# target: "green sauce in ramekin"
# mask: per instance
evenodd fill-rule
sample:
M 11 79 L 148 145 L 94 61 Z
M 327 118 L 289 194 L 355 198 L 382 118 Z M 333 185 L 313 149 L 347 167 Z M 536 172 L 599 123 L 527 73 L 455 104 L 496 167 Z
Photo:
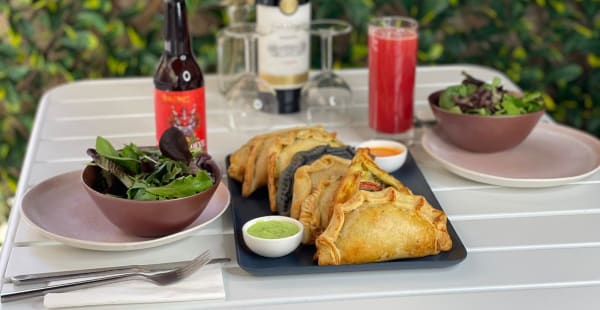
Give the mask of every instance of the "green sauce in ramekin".
M 259 221 L 250 226 L 247 231 L 249 235 L 260 238 L 267 239 L 277 239 L 289 237 L 294 235 L 299 232 L 299 227 L 295 224 L 291 222 L 282 220 L 266 220 L 264 221 Z

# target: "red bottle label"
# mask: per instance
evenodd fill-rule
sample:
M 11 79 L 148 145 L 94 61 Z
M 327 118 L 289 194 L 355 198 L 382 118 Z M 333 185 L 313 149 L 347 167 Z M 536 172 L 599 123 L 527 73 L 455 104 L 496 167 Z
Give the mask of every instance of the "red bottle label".
M 159 140 L 163 132 L 170 127 L 175 127 L 181 130 L 187 138 L 189 144 L 193 147 L 200 147 L 207 152 L 206 125 L 205 96 L 204 86 L 193 90 L 185 91 L 164 91 L 156 89 L 154 93 L 156 132 L 157 141 Z

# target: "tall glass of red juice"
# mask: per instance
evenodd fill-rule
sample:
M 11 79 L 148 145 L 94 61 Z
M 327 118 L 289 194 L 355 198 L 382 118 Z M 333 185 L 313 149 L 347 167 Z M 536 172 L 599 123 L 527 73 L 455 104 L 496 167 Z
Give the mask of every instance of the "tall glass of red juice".
M 385 137 L 396 140 L 400 140 L 408 144 L 412 143 L 413 133 L 412 127 L 413 119 L 414 92 L 418 42 L 418 23 L 413 19 L 405 17 L 379 17 L 369 21 L 368 38 L 369 51 L 368 55 L 369 63 L 369 126 L 373 129 L 378 137 Z

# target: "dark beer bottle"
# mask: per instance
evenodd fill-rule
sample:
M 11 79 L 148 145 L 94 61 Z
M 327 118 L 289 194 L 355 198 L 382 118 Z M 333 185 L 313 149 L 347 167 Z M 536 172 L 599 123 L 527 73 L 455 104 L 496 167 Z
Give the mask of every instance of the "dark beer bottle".
M 193 55 L 187 21 L 187 17 L 185 0 L 165 0 L 166 6 L 166 18 L 164 26 L 164 50 L 154 76 L 154 96 L 156 131 L 156 138 L 158 142 L 163 132 L 170 127 L 176 127 L 184 133 L 191 147 L 202 147 L 206 152 L 206 123 L 204 77 L 201 69 Z

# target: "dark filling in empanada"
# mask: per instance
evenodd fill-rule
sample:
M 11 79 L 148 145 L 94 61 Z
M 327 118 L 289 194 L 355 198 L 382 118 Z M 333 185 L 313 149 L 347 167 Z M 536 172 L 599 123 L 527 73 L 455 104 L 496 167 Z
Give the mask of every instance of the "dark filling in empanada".
M 276 202 L 279 215 L 289 216 L 292 199 L 294 183 L 294 176 L 297 169 L 304 165 L 308 165 L 327 154 L 340 157 L 347 159 L 353 159 L 355 152 L 354 148 L 350 146 L 336 147 L 332 147 L 328 145 L 321 145 L 310 150 L 296 153 L 293 157 L 290 163 L 280 174 L 277 185 Z

